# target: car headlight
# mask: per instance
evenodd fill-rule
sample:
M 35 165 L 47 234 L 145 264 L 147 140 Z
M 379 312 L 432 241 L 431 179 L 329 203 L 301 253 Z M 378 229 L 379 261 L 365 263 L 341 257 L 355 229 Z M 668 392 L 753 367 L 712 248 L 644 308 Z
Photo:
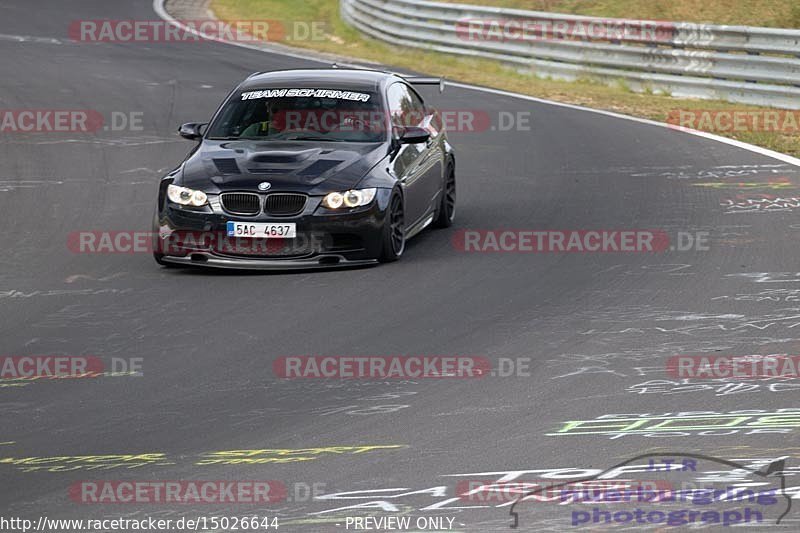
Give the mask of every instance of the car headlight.
M 332 192 L 325 196 L 322 202 L 322 206 L 329 209 L 351 208 L 368 205 L 375 197 L 377 188 L 367 188 L 369 189 L 349 190 L 345 192 Z
M 170 184 L 168 187 L 167 194 L 170 201 L 180 205 L 199 207 L 206 205 L 209 202 L 207 196 L 204 192 Z

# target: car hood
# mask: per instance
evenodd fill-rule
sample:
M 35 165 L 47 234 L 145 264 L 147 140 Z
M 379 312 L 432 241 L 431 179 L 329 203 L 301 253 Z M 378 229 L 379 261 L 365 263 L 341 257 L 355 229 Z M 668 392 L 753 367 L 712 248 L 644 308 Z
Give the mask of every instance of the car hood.
M 346 190 L 355 186 L 388 153 L 384 143 L 365 143 L 277 141 L 211 141 L 205 140 L 184 163 L 180 185 L 209 192 L 239 191 L 246 190 L 258 191 L 258 185 L 263 182 L 270 182 L 269 192 L 282 191 L 302 192 L 313 195 Z

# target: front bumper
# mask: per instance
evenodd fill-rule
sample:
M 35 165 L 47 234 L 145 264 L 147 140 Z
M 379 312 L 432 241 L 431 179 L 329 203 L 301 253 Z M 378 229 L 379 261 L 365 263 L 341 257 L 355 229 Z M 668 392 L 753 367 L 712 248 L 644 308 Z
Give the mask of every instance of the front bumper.
M 175 264 L 230 269 L 255 270 L 299 270 L 324 269 L 338 267 L 349 267 L 376 264 L 377 259 L 349 260 L 340 255 L 327 254 L 305 259 L 287 259 L 273 260 L 261 258 L 257 259 L 233 258 L 226 258 L 207 253 L 200 253 L 196 252 L 184 257 L 164 255 L 160 260 Z
M 336 214 L 319 208 L 319 198 L 310 198 L 306 208 L 300 215 L 292 217 L 239 216 L 226 213 L 213 201 L 204 208 L 184 208 L 165 201 L 156 215 L 154 226 L 155 239 L 154 250 L 161 261 L 176 264 L 237 269 L 306 269 L 354 266 L 376 263 L 380 253 L 386 207 L 391 190 L 380 190 L 370 206 Z M 227 221 L 268 222 L 288 222 L 296 224 L 297 235 L 296 239 L 260 239 L 227 237 Z

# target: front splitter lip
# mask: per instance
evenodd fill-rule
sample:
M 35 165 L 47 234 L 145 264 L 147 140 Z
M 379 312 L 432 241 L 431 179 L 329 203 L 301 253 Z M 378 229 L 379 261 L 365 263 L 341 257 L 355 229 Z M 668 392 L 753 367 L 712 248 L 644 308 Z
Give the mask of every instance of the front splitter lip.
M 176 264 L 224 269 L 255 270 L 305 270 L 342 268 L 378 264 L 377 259 L 349 260 L 342 255 L 332 254 L 323 254 L 312 258 L 275 260 L 264 259 L 223 258 L 203 252 L 195 252 L 185 257 L 168 255 L 161 257 L 162 261 Z M 192 259 L 202 255 L 202 260 Z

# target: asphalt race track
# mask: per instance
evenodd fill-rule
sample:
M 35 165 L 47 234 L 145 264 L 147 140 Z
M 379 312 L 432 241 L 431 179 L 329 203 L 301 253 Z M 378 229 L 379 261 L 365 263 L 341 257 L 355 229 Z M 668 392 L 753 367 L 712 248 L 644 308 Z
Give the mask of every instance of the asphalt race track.
M 284 531 L 345 531 L 345 515 L 454 516 L 453 531 L 507 531 L 509 508 L 455 501 L 440 509 L 423 509 L 452 498 L 457 480 L 496 477 L 477 473 L 548 469 L 603 469 L 637 455 L 663 451 L 697 453 L 739 461 L 787 456 L 787 469 L 800 458 L 797 422 L 790 420 L 774 431 L 753 431 L 752 419 L 704 434 L 688 421 L 669 434 L 560 431 L 568 421 L 589 421 L 608 414 L 682 416 L 676 413 L 755 410 L 767 415 L 797 406 L 798 390 L 766 381 L 737 381 L 757 386 L 735 388 L 720 382 L 683 390 L 665 371 L 669 356 L 688 354 L 796 354 L 800 349 L 800 279 L 798 259 L 800 168 L 751 151 L 652 125 L 463 88 L 424 93 L 438 108 L 482 110 L 489 114 L 531 112 L 531 131 L 452 132 L 460 193 L 455 227 L 426 232 L 412 240 L 401 262 L 373 268 L 291 273 L 245 273 L 159 268 L 148 254 L 80 254 L 67 247 L 71 233 L 81 231 L 149 231 L 159 178 L 178 164 L 193 145 L 175 134 L 180 123 L 206 120 L 235 83 L 252 72 L 321 64 L 217 43 L 81 43 L 69 39 L 69 21 L 85 19 L 158 19 L 149 0 L 3 1 L 0 10 L 0 109 L 93 109 L 105 115 L 141 113 L 142 129 L 85 133 L 2 133 L 0 137 L 0 209 L 3 219 L 0 271 L 1 355 L 63 354 L 140 361 L 142 375 L 0 383 L 0 509 L 5 517 L 87 518 L 277 515 Z M 280 380 L 271 365 L 278 356 L 307 355 L 475 355 L 498 362 L 529 358 L 528 370 L 478 379 L 365 380 Z M 709 249 L 652 253 L 464 253 L 452 245 L 459 230 L 607 230 L 628 228 L 708 234 Z M 287 500 L 268 505 L 80 504 L 70 497 L 70 487 L 85 480 L 279 480 L 289 489 Z M 569 531 L 550 506 L 545 511 L 521 510 L 522 531 Z M 390 489 L 349 499 L 303 497 L 303 487 L 317 487 L 320 494 Z M 793 199 L 773 211 L 746 199 Z M 325 512 L 362 503 L 372 506 L 350 511 Z M 779 527 L 798 528 L 793 512 Z M 672 381 L 674 385 L 644 386 L 650 380 Z M 772 190 L 776 179 L 790 185 Z

